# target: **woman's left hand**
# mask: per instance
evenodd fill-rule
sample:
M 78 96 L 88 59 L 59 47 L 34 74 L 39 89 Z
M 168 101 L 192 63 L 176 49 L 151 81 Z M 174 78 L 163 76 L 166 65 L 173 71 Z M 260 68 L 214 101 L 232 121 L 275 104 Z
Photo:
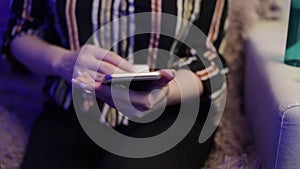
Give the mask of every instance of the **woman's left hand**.
M 175 76 L 175 70 L 168 69 L 164 69 L 159 71 L 161 75 L 160 79 L 152 84 L 151 85 L 149 90 L 142 91 L 138 91 L 132 90 L 128 88 L 123 88 L 111 86 L 103 85 L 100 81 L 96 81 L 87 73 L 83 73 L 83 75 L 76 78 L 77 81 L 85 86 L 87 90 L 95 91 L 95 95 L 100 99 L 111 106 L 116 108 L 119 111 L 130 118 L 132 117 L 135 118 L 137 117 L 140 118 L 146 115 L 147 113 L 157 109 L 164 105 L 161 104 L 166 103 L 169 90 L 169 82 L 173 80 Z

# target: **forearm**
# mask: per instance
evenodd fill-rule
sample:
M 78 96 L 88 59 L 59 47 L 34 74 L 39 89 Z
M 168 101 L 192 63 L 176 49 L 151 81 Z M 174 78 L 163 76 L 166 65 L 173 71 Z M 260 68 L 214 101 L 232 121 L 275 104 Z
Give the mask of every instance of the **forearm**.
M 44 75 L 53 75 L 53 76 L 57 75 L 57 73 L 55 69 L 55 67 L 62 58 L 64 56 L 70 52 L 69 50 L 62 48 L 61 47 L 52 45 L 44 41 L 33 35 L 23 35 L 25 36 L 21 36 L 17 37 L 11 42 L 10 49 L 12 53 L 18 61 L 24 65 L 30 70 L 33 72 Z
M 169 82 L 168 90 L 167 94 L 168 104 L 170 105 L 189 100 L 195 99 L 199 99 L 199 98 L 203 92 L 203 85 L 200 79 L 192 72 L 191 71 L 182 69 L 182 70 L 177 70 L 175 79 Z

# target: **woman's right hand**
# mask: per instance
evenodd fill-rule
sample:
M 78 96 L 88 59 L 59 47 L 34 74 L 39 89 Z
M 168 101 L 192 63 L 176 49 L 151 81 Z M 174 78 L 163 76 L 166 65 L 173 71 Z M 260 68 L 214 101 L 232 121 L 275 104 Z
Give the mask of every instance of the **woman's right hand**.
M 168 100 L 169 92 L 169 83 L 174 79 L 176 74 L 175 70 L 169 69 L 158 70 L 162 78 L 152 83 L 149 88 L 142 91 L 137 91 L 124 87 L 116 86 L 104 85 L 100 82 L 95 81 L 89 74 L 85 72 L 80 76 L 77 77 L 73 82 L 78 85 L 82 88 L 87 91 L 95 94 L 95 96 L 112 107 L 116 108 L 117 110 L 121 112 L 125 115 L 130 118 L 139 118 L 143 117 L 149 113 L 162 107 L 166 105 Z
M 115 53 L 108 50 L 104 49 L 91 45 L 84 45 L 80 50 L 74 51 L 70 51 L 66 53 L 56 61 L 54 66 L 56 74 L 69 82 L 70 82 L 73 77 L 73 71 L 75 74 L 75 78 L 83 72 L 88 72 L 92 78 L 96 81 L 102 81 L 105 75 L 110 75 L 115 73 L 119 73 L 136 72 L 135 67 L 126 60 L 120 56 Z

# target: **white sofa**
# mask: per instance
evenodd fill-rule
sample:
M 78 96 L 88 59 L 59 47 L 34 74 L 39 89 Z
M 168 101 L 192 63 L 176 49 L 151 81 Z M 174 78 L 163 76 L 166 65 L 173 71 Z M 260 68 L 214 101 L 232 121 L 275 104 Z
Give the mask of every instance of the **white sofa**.
M 249 38 L 246 42 L 246 53 L 245 98 L 245 107 L 246 113 L 254 133 L 257 149 L 264 164 L 267 169 L 300 169 L 300 69 L 283 64 L 287 31 L 289 7 L 290 0 L 281 2 L 283 7 L 283 15 L 280 21 L 261 21 L 255 25 L 250 34 Z

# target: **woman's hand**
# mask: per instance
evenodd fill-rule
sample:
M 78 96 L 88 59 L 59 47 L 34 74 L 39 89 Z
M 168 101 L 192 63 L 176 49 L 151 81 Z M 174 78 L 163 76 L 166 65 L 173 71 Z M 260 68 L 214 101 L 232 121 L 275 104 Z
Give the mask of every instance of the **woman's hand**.
M 111 106 L 114 107 L 124 114 L 129 117 L 142 117 L 152 111 L 167 105 L 179 103 L 182 101 L 199 98 L 203 90 L 202 84 L 199 78 L 192 72 L 188 70 L 180 70 L 176 72 L 176 79 L 175 76 L 175 71 L 168 69 L 160 70 L 161 79 L 152 84 L 149 90 L 141 91 L 136 91 L 126 88 L 103 85 L 102 81 L 105 75 L 110 75 L 117 73 L 137 72 L 133 66 L 120 56 L 112 52 L 93 46 L 85 46 L 79 51 L 75 52 L 67 57 L 70 60 L 63 61 L 63 65 L 58 73 L 70 80 L 72 77 L 73 70 L 76 73 L 74 82 L 79 84 L 83 88 L 93 92 L 100 99 Z M 66 65 L 69 63 L 74 65 L 77 58 L 77 62 L 74 70 L 68 69 Z
M 161 75 L 161 79 L 157 81 L 150 86 L 151 89 L 143 91 L 136 91 L 125 88 L 103 85 L 99 82 L 95 81 L 90 75 L 89 73 L 84 72 L 82 76 L 78 76 L 76 79 L 77 83 L 85 84 L 86 89 L 91 90 L 95 90 L 95 94 L 97 97 L 111 106 L 114 107 L 124 114 L 130 118 L 134 118 L 138 117 L 139 118 L 144 116 L 150 112 L 159 108 L 167 103 L 167 97 L 169 89 L 169 82 L 173 80 L 175 76 L 175 70 L 164 69 L 159 71 Z
M 63 78 L 70 83 L 73 76 L 73 72 L 75 73 L 74 75 L 77 76 L 82 74 L 82 72 L 87 72 L 91 77 L 97 81 L 101 81 L 104 76 L 108 74 L 120 73 L 131 72 L 135 72 L 134 66 L 129 63 L 123 58 L 116 54 L 108 50 L 103 49 L 92 45 L 84 45 L 80 50 L 76 51 L 70 51 L 61 57 L 58 58 L 54 65 L 56 74 Z

